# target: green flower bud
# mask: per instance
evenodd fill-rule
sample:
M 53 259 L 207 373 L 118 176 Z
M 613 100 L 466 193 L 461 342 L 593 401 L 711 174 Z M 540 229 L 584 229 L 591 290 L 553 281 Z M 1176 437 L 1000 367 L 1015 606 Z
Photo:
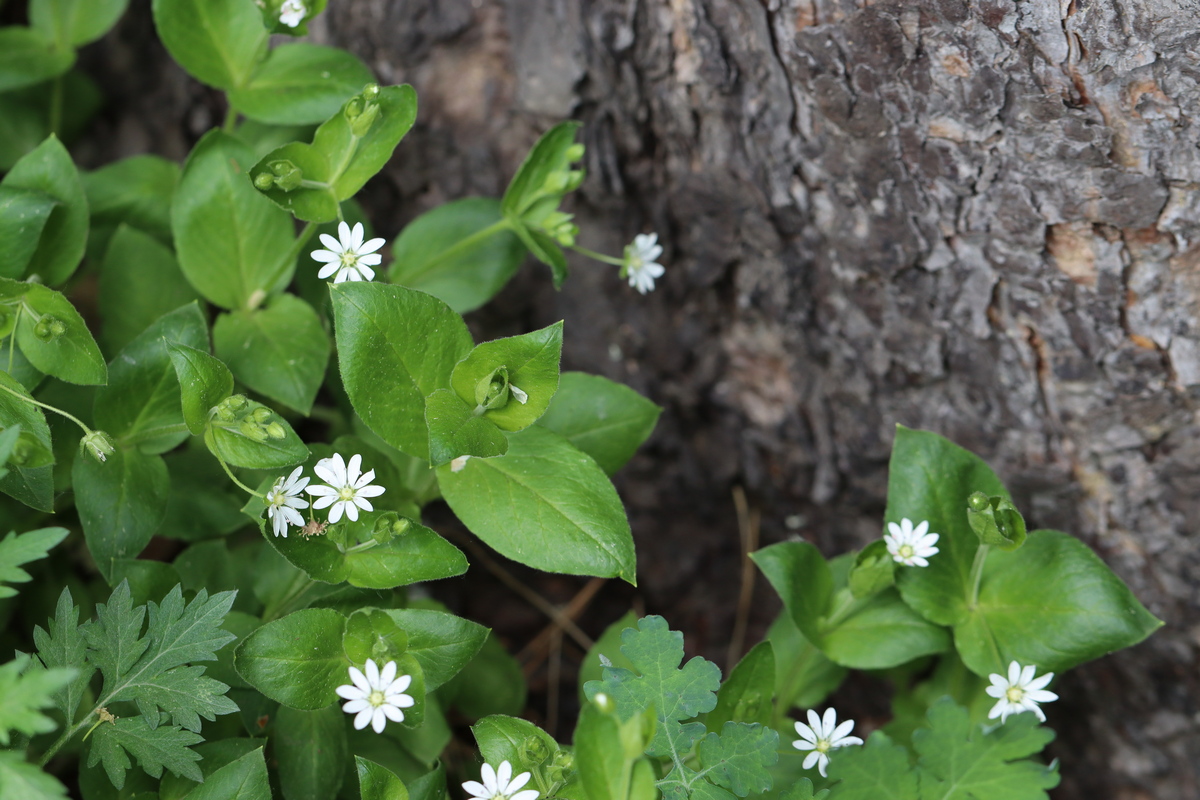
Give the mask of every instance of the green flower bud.
M 257 407 L 252 412 L 251 416 L 254 421 L 260 424 L 264 424 L 270 421 L 273 417 L 271 410 L 265 407 Z
M 261 172 L 253 180 L 255 187 L 261 191 L 266 191 L 272 188 L 275 184 L 275 179 L 273 175 L 267 172 Z
M 34 333 L 37 338 L 44 342 L 50 342 L 60 337 L 67 330 L 65 325 L 61 320 L 49 315 L 45 315 L 34 325 Z
M 94 431 L 81 439 L 80 450 L 89 454 L 102 464 L 115 450 L 115 444 L 112 438 L 102 431 Z
M 274 184 L 284 191 L 289 192 L 299 187 L 303 179 L 303 171 L 292 162 L 288 160 L 279 160 L 271 163 L 267 166 L 275 176 Z
M 610 714 L 615 712 L 615 704 L 609 695 L 601 692 L 592 697 L 592 701 L 600 711 Z
M 529 736 L 524 739 L 521 744 L 518 751 L 518 755 L 525 766 L 535 766 L 540 764 L 546 760 L 550 755 L 550 750 L 542 739 L 536 736 Z
M 972 511 L 981 512 L 988 508 L 990 504 L 988 496 L 984 492 L 977 491 L 968 497 L 968 505 Z
M 575 170 L 568 173 L 568 177 L 565 190 L 565 193 L 575 192 L 581 186 L 587 174 L 582 170 Z
M 576 162 L 581 160 L 585 153 L 585 146 L 579 143 L 575 143 L 568 147 L 565 153 L 566 157 L 569 162 Z
M 273 440 L 280 440 L 286 437 L 286 429 L 278 422 L 272 422 L 267 425 L 266 430 L 268 437 Z
M 350 127 L 353 135 L 360 138 L 365 136 L 377 119 L 380 111 L 379 105 L 372 103 L 362 109 L 361 113 L 350 121 Z
M 31 460 L 36 451 L 35 446 L 25 439 L 25 434 L 21 433 L 8 458 L 8 462 L 18 467 L 23 466 Z
M 509 379 L 508 370 L 504 365 L 493 370 L 491 374 L 477 383 L 475 394 L 475 398 L 477 405 L 476 413 L 506 407 L 509 397 Z
M 247 438 L 258 443 L 264 443 L 268 438 L 268 433 L 259 425 L 250 420 L 245 420 L 239 426 L 239 432 Z
M 568 171 L 555 171 L 547 175 L 542 187 L 545 192 L 549 194 L 562 194 L 566 192 L 568 184 L 570 180 Z
M 16 315 L 13 311 L 12 307 L 0 305 L 0 338 L 10 335 L 15 325 L 16 319 Z
M 348 101 L 343 111 L 343 113 L 347 121 L 352 123 L 362 114 L 365 104 L 361 97 L 355 97 Z

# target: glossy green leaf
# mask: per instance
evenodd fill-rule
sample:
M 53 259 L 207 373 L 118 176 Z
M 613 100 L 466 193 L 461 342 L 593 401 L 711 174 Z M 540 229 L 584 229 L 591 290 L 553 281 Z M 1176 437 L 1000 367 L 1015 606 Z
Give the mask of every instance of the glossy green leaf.
M 453 366 L 471 350 L 471 337 L 462 318 L 439 300 L 421 292 L 373 282 L 354 282 L 329 286 L 333 304 L 340 375 L 355 410 L 370 429 L 390 445 L 417 458 L 429 459 L 428 438 L 425 416 L 425 397 L 437 390 L 448 387 Z
M 184 541 L 198 541 L 223 536 L 245 526 L 246 521 L 240 510 L 245 500 L 245 494 L 230 482 L 218 463 L 210 454 L 198 448 L 175 451 L 164 457 L 171 479 L 171 488 L 166 514 L 159 534 Z
M 246 86 L 259 63 L 266 55 L 269 35 L 254 0 L 154 0 L 152 7 L 155 25 L 160 38 L 173 58 L 192 76 L 215 88 L 228 90 Z
M 180 266 L 191 284 L 210 301 L 226 309 L 257 307 L 267 296 L 287 283 L 294 265 L 292 222 L 289 216 L 255 190 L 246 173 L 256 159 L 254 153 L 239 140 L 214 129 L 197 144 L 188 159 L 172 209 L 172 225 Z
M 479 624 L 445 612 L 425 609 L 389 609 L 385 611 L 408 636 L 408 654 L 414 657 L 423 671 L 426 691 L 433 692 L 460 671 L 482 647 L 488 635 L 488 629 Z
M 135 558 L 158 529 L 164 517 L 170 484 L 166 467 L 160 456 L 143 454 L 137 450 L 118 448 L 103 464 L 90 457 L 76 458 L 72 472 L 76 505 L 89 550 L 102 574 L 111 579 L 114 559 Z
M 222 362 L 200 349 L 182 343 L 166 341 L 166 348 L 181 390 L 181 406 L 184 420 L 192 434 L 201 434 L 209 423 L 211 410 L 233 394 L 233 375 Z
M 573 145 L 580 123 L 572 121 L 565 121 L 557 124 L 540 137 L 511 181 L 501 202 L 502 212 L 508 216 L 519 216 L 526 212 L 535 202 L 543 196 L 545 184 L 552 173 L 565 170 L 569 166 L 568 149 Z
M 472 197 L 450 202 L 418 216 L 404 228 L 393 244 L 394 261 L 389 271 L 390 282 L 427 292 L 442 300 L 458 313 L 466 313 L 481 306 L 497 294 L 520 267 L 527 250 L 517 236 L 509 230 L 499 229 L 486 236 L 481 235 L 503 219 L 498 201 L 491 198 Z
M 1010 551 L 1019 548 L 1025 541 L 1027 534 L 1024 518 L 1011 502 L 1001 497 L 989 497 L 980 491 L 969 496 L 967 514 L 968 522 L 983 544 L 998 547 L 1002 550 Z
M 776 680 L 775 676 L 776 658 L 771 641 L 763 641 L 750 650 L 738 663 L 720 687 L 716 708 L 705 717 L 705 724 L 709 731 L 718 732 L 727 721 L 755 723 L 766 725 L 770 723 Z
M 230 92 L 230 102 L 241 112 L 252 119 L 276 125 L 318 124 L 340 110 L 341 106 L 373 79 L 371 72 L 357 57 L 342 49 L 306 43 L 283 44 L 273 49 L 244 86 Z
M 307 414 L 323 381 L 332 346 L 318 315 L 307 303 L 294 295 L 285 293 L 273 298 L 266 307 L 250 311 L 236 311 L 219 315 L 213 329 L 213 347 L 217 357 L 224 361 L 237 379 L 252 390 L 301 412 Z
M 630 459 L 636 450 L 652 433 L 662 409 L 629 387 L 603 377 L 579 372 L 564 372 L 561 376 L 557 392 L 545 413 L 537 423 L 562 435 L 576 447 L 590 456 L 611 476 Z
M 204 782 L 183 796 L 187 800 L 266 800 L 271 797 L 270 787 L 266 765 L 261 744 L 252 751 L 206 775 Z M 250 743 L 255 740 L 243 740 Z
M 112 28 L 128 6 L 129 0 L 30 0 L 29 17 L 32 27 L 48 39 L 57 42 L 60 49 L 65 51 L 94 41 L 100 38 Z
M 0 93 L 36 84 L 66 72 L 76 60 L 74 50 L 56 48 L 52 40 L 30 28 L 16 26 L 0 27 Z
M 281 790 L 285 800 L 326 800 L 337 795 L 345 774 L 345 762 L 349 754 L 349 747 L 346 736 L 346 716 L 338 703 L 331 702 L 328 706 L 319 710 L 305 711 L 281 706 L 274 720 L 273 751 L 277 765 Z M 331 693 L 330 700 L 336 700 L 336 696 Z
M 369 100 L 362 96 L 353 98 L 328 120 L 320 126 L 314 135 L 313 147 L 325 155 L 332 169 L 334 192 L 339 200 L 345 200 L 357 194 L 367 180 L 379 172 L 390 159 L 396 147 L 415 122 L 417 109 L 417 99 L 415 91 L 410 85 L 379 87 L 375 97 Z M 364 131 L 362 114 L 354 123 L 350 118 L 357 109 L 363 109 L 363 115 L 376 114 L 372 123 Z M 377 111 L 370 111 L 372 102 Z
M 41 409 L 13 395 L 13 391 L 21 397 L 30 398 L 29 393 L 9 375 L 0 370 L 0 386 L 8 391 L 0 390 L 0 426 L 8 428 L 19 424 L 22 436 L 17 443 L 21 464 L 12 455 L 6 465 L 7 473 L 0 478 L 0 490 L 30 507 L 49 512 L 53 510 L 52 447 L 51 434 Z
M 827 563 L 815 546 L 807 542 L 783 542 L 759 550 L 749 555 L 778 593 L 796 626 L 808 640 L 819 645 L 822 633 L 819 621 L 826 614 L 834 587 L 832 574 Z
M 430 461 L 435 467 L 462 456 L 480 457 L 484 458 L 502 455 L 508 451 L 508 440 L 504 433 L 490 420 L 474 414 L 471 406 L 449 389 L 440 389 L 425 399 L 426 420 L 428 425 Z
M 526 334 L 485 342 L 477 346 L 455 367 L 451 376 L 451 386 L 456 394 L 475 409 L 483 406 L 482 417 L 505 431 L 519 431 L 532 424 L 546 411 L 558 387 L 563 333 L 561 321 L 543 329 Z M 496 390 L 498 386 L 501 393 L 489 402 L 489 398 Z
M 554 432 L 535 426 L 510 436 L 510 449 L 504 457 L 470 460 L 456 473 L 449 464 L 438 468 L 438 481 L 447 502 L 469 529 L 507 558 L 547 571 L 621 578 L 636 584 L 635 559 L 632 537 L 622 504 L 608 478 L 594 462 Z
M 52 212 L 42 231 L 40 242 L 25 269 L 24 276 L 37 275 L 47 286 L 56 286 L 66 281 L 75 271 L 83 255 L 88 234 L 89 222 L 88 205 L 79 174 L 69 154 L 56 136 L 52 135 L 18 161 L 6 175 L 1 185 L 8 189 L 20 189 L 38 192 L 54 198 L 59 204 Z M 0 42 L 0 53 L 6 48 Z
M 18 189 L 0 185 L 0 250 L 7 255 L 0 265 L 0 277 L 20 278 L 38 246 L 42 232 L 53 210 L 59 205 L 59 201 L 51 195 L 35 190 Z
M 954 629 L 955 642 L 962 659 L 975 674 L 1005 673 L 1010 661 L 1036 665 L 1043 671 L 1061 672 L 1112 651 L 1139 643 L 1164 624 L 1148 612 L 1116 574 L 1087 546 L 1075 538 L 1058 531 L 1043 530 L 1030 533 L 1023 547 L 1013 552 L 994 550 L 988 554 L 977 604 Z
M 235 666 L 239 674 L 253 687 L 271 699 L 295 709 L 316 711 L 336 701 L 335 688 L 348 682 L 348 662 L 343 653 L 341 643 L 346 619 L 336 611 L 326 609 L 308 609 L 298 611 L 264 625 L 244 640 L 235 653 Z
M 98 306 L 104 322 L 100 335 L 106 351 L 111 354 L 123 348 L 165 314 L 200 298 L 184 277 L 171 250 L 149 235 L 122 224 L 111 237 L 100 273 Z M 199 349 L 207 349 L 207 335 L 202 345 L 180 340 Z
M 249 755 L 262 750 L 264 743 L 264 739 L 229 738 L 205 742 L 195 747 L 195 751 L 202 756 L 199 765 L 207 783 L 208 779 L 219 770 Z M 166 773 L 158 786 L 159 800 L 180 800 L 201 785 L 195 781 Z M 237 800 L 248 800 L 246 797 Z
M 518 223 L 512 228 L 518 237 L 533 256 L 543 263 L 551 267 L 553 285 L 556 290 L 561 288 L 567 277 L 569 271 L 565 256 L 560 246 L 552 239 L 540 231 L 527 228 L 524 224 Z
M 775 654 L 776 696 L 777 707 L 784 711 L 793 708 L 807 709 L 817 707 L 839 686 L 847 673 L 846 668 L 834 663 L 801 634 L 785 608 L 768 630 L 767 639 L 772 645 Z
M 17 344 L 31 363 L 40 371 L 70 383 L 89 385 L 104 384 L 107 379 L 107 368 L 102 355 L 86 324 L 69 300 L 59 293 L 41 284 L 17 284 L 24 291 L 23 302 L 24 310 L 19 316 L 16 331 Z
M 484 717 L 470 727 L 484 761 L 495 766 L 506 760 L 512 765 L 514 775 L 541 767 L 560 749 L 558 743 L 545 731 L 533 723 L 511 716 L 497 714 Z M 530 755 L 541 755 L 541 760 L 533 760 Z
M 889 467 L 887 521 L 899 523 L 905 517 L 915 525 L 928 520 L 931 532 L 940 534 L 937 543 L 939 551 L 926 568 L 898 568 L 897 583 L 905 602 L 932 622 L 943 625 L 953 624 L 964 617 L 971 587 L 970 571 L 980 541 L 969 525 L 967 516 L 968 498 L 975 491 L 1008 499 L 1006 489 L 988 466 L 976 456 L 935 434 L 898 426 Z
M 629 794 L 628 788 L 631 771 L 631 760 L 624 752 L 619 722 L 614 714 L 602 711 L 591 704 L 586 704 L 580 713 L 574 737 L 576 761 L 580 781 L 587 800 L 626 800 Z
M 244 429 L 245 421 L 225 422 L 215 418 L 205 432 L 205 443 L 212 452 L 230 465 L 252 469 L 280 469 L 293 466 L 307 459 L 309 455 L 308 449 L 287 421 L 272 412 L 266 423 L 283 434 L 278 438 L 250 436 Z M 248 401 L 244 412 L 247 416 L 260 409 L 271 410 L 256 401 Z
M 356 755 L 355 762 L 361 800 L 408 800 L 409 794 L 404 784 L 396 775 L 386 768 L 372 761 Z
M 142 155 L 123 159 L 84 175 L 82 179 L 91 215 L 91 230 L 88 243 L 88 254 L 91 259 L 103 256 L 117 227 L 123 224 L 151 236 L 166 248 L 172 244 L 170 213 L 175 192 L 181 176 L 181 167 L 176 163 L 157 156 Z
M 118 440 L 118 444 L 137 448 L 146 453 L 161 453 L 172 449 L 188 437 L 188 431 L 182 428 L 184 422 L 178 378 L 169 353 L 167 341 L 199 350 L 207 349 L 207 324 L 197 303 L 192 302 L 164 315 L 121 350 L 111 364 L 108 384 L 96 392 L 93 411 L 96 427 Z

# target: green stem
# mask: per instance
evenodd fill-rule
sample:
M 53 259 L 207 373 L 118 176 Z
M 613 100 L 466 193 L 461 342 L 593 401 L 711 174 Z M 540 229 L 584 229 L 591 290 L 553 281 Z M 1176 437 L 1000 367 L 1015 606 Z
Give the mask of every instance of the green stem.
M 624 267 L 624 260 L 613 257 L 576 245 L 569 247 L 580 254 L 601 262 L 620 267 Z
M 7 371 L 11 377 L 13 368 L 15 347 L 16 329 L 20 321 L 20 316 L 23 311 L 23 304 L 19 304 L 16 309 L 16 316 L 10 338 L 8 365 Z
M 79 419 L 73 415 L 65 411 L 41 402 L 20 393 L 0 383 L 0 388 L 17 398 L 24 401 L 47 410 L 54 412 L 70 420 L 76 424 L 84 431 L 85 435 L 90 435 L 94 432 Z
M 287 608 L 289 604 L 293 602 L 315 586 L 317 582 L 311 579 L 305 573 L 299 573 L 295 581 L 287 593 L 275 603 L 264 608 L 262 620 L 264 624 L 282 616 L 281 612 Z
M 64 80 L 62 74 L 53 79 L 51 86 L 50 108 L 49 115 L 49 126 L 51 133 L 61 137 L 62 116 L 64 101 Z
M 80 730 L 87 724 L 95 710 L 94 710 L 78 723 L 63 732 L 58 739 L 53 742 L 44 754 L 40 762 L 40 766 L 44 767 L 63 746 Z
M 366 542 L 362 542 L 347 549 L 343 550 L 343 554 L 349 554 L 368 550 L 378 546 L 379 542 L 373 539 Z
M 824 623 L 823 627 L 828 630 L 834 628 L 844 620 L 856 606 L 857 598 L 847 589 L 842 589 L 836 596 L 839 598 L 837 607 Z
M 426 273 L 439 264 L 474 246 L 501 231 L 511 228 L 511 222 L 506 218 L 500 220 L 495 223 L 468 236 L 441 252 L 432 259 L 424 263 L 418 275 Z
M 265 496 L 244 484 L 233 474 L 229 466 L 221 457 L 214 454 L 214 456 L 218 461 L 230 479 L 239 487 L 250 494 L 261 499 L 265 500 Z
M 969 609 L 973 611 L 976 609 L 977 605 L 983 570 L 986 559 L 990 549 L 990 545 L 980 544 L 977 549 L 971 569 L 970 579 L 971 587 L 971 593 Z
M 230 103 L 228 106 L 226 115 L 221 129 L 226 133 L 232 134 L 235 131 L 238 113 L 235 107 Z

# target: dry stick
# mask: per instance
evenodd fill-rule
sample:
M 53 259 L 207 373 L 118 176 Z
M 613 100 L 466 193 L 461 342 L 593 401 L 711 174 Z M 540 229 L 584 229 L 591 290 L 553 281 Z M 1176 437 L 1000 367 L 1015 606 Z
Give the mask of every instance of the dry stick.
M 540 665 L 548 653 L 548 646 L 555 632 L 562 630 L 556 621 L 552 621 L 516 655 L 517 661 L 529 660 L 525 668 L 530 671 Z M 599 589 L 607 583 L 607 578 L 594 577 L 582 588 L 562 611 L 563 616 L 572 620 L 577 619 L 587 607 Z
M 559 703 L 561 687 L 561 673 L 563 636 L 561 628 L 555 627 L 551 636 L 549 664 L 547 677 L 548 683 L 547 714 L 547 731 L 552 738 L 557 738 L 556 731 L 559 713 Z
M 449 537 L 455 539 L 470 550 L 474 558 L 503 583 L 549 617 L 586 651 L 594 645 L 593 640 L 551 603 L 516 578 L 486 553 L 475 541 L 456 532 L 448 531 Z
M 738 520 L 738 527 L 742 558 L 741 563 L 741 583 L 738 604 L 726 659 L 727 669 L 732 669 L 742 651 L 746 634 L 755 581 L 755 565 L 748 555 L 758 548 L 761 515 L 758 507 L 750 508 L 744 489 L 740 486 L 734 486 L 732 493 Z

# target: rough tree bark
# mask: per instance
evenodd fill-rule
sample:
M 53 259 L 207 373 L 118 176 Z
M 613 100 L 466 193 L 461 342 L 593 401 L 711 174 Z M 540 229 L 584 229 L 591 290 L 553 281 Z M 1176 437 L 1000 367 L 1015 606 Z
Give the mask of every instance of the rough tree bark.
M 656 438 L 621 478 L 641 556 L 644 597 L 706 655 L 724 654 L 740 569 L 730 489 L 745 486 L 761 510 L 764 544 L 799 533 L 833 553 L 878 536 L 894 424 L 935 429 L 986 458 L 1014 488 L 1032 523 L 1081 534 L 1168 626 L 1137 648 L 1073 672 L 1053 713 L 1066 775 L 1059 798 L 1192 798 L 1200 796 L 1199 548 L 1191 526 L 1200 513 L 1200 131 L 1193 119 L 1200 105 L 1199 17 L 1195 0 L 344 0 L 332 3 L 313 35 L 358 52 L 384 81 L 414 83 L 421 101 L 420 122 L 366 202 L 385 236 L 425 208 L 468 194 L 498 194 L 536 133 L 562 117 L 582 119 L 589 177 L 576 207 L 588 246 L 615 252 L 637 232 L 657 230 L 666 244 L 667 277 L 646 299 L 619 284 L 612 270 L 581 262 L 560 295 L 529 269 L 503 296 L 503 309 L 472 321 L 496 332 L 567 319 L 566 366 L 603 373 L 637 387 L 667 408 Z M 107 117 L 129 152 L 153 150 L 176 156 L 220 111 L 219 100 L 173 71 L 120 60 L 120 53 L 144 50 L 149 26 L 143 14 L 127 21 L 101 54 L 126 100 Z M 754 614 L 760 627 L 778 606 L 760 584 Z

